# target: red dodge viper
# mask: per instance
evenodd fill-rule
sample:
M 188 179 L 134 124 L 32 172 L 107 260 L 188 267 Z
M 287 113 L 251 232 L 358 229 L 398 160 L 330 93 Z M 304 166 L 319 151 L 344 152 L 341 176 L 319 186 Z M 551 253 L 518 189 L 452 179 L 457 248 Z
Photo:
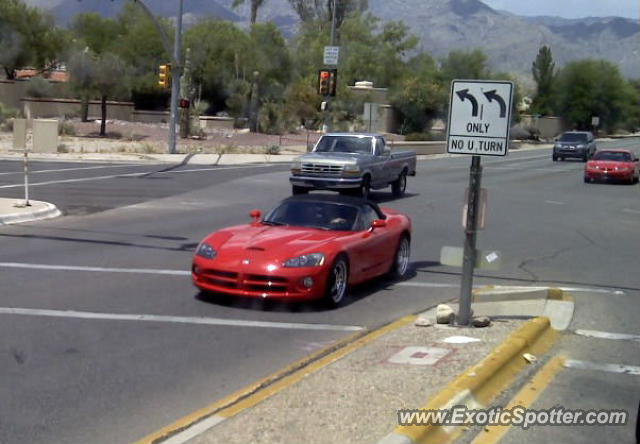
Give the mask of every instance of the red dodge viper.
M 386 274 L 402 277 L 407 274 L 410 254 L 411 221 L 408 216 L 388 208 L 379 208 L 375 203 L 355 197 L 327 195 L 298 195 L 284 200 L 263 218 L 259 210 L 252 211 L 253 223 L 223 229 L 208 236 L 198 246 L 193 260 L 192 271 L 193 283 L 203 292 L 223 293 L 245 297 L 286 300 L 307 300 L 324 298 L 332 305 L 337 306 L 343 302 L 349 286 Z

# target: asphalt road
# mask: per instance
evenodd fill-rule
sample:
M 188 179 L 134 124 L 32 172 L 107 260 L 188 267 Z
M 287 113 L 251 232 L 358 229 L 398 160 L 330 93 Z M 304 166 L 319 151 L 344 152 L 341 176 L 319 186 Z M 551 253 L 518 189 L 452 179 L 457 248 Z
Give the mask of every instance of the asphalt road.
M 397 285 L 383 280 L 355 290 L 346 307 L 330 311 L 319 306 L 199 300 L 188 275 L 191 253 L 200 239 L 215 229 L 249 220 L 248 213 L 253 208 L 267 209 L 289 194 L 286 166 L 209 167 L 152 165 L 116 165 L 34 162 L 32 198 L 56 203 L 66 215 L 54 220 L 0 228 L 0 335 L 4 338 L 0 350 L 0 400 L 0 443 L 98 443 L 131 442 L 361 327 L 372 327 L 458 296 L 459 269 L 438 265 L 440 247 L 462 245 L 461 215 L 470 159 L 458 157 L 419 162 L 418 177 L 410 178 L 407 197 L 395 201 L 387 191 L 374 193 L 375 200 L 408 213 L 414 219 L 413 279 Z M 510 154 L 506 159 L 484 159 L 483 185 L 490 192 L 487 228 L 479 235 L 478 248 L 500 250 L 504 267 L 498 272 L 479 272 L 474 283 L 551 283 L 585 290 L 576 292 L 578 319 L 597 330 L 638 334 L 640 277 L 637 272 L 638 225 L 640 221 L 640 186 L 582 183 L 582 162 L 552 162 L 549 149 Z M 20 162 L 0 161 L 0 197 L 20 197 Z M 576 352 L 599 347 L 631 362 L 635 343 L 602 344 L 582 337 L 583 345 L 566 345 Z M 602 147 L 638 146 L 635 139 L 601 143 Z M 616 376 L 605 374 L 599 382 L 604 385 Z M 21 314 L 7 314 L 8 308 L 22 308 Z M 206 318 L 208 324 L 199 324 L 196 318 Z M 99 314 L 87 319 L 86 312 Z

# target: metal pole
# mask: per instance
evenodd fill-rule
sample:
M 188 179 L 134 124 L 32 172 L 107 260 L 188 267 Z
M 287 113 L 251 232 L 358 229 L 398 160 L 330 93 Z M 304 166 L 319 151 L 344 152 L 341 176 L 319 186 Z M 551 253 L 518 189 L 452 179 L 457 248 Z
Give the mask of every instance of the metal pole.
M 330 112 L 331 112 L 331 105 L 332 97 L 329 95 L 325 97 L 326 106 L 325 107 L 325 126 L 328 132 L 332 131 L 332 120 Z M 336 36 L 336 8 L 337 0 L 333 0 L 332 14 L 331 35 L 331 46 L 335 46 Z
M 471 318 L 471 304 L 472 298 L 473 276 L 476 260 L 477 253 L 476 248 L 476 238 L 479 209 L 480 196 L 482 172 L 481 157 L 474 155 L 471 163 L 467 209 L 467 223 L 465 229 L 465 238 L 463 258 L 463 265 L 460 296 L 459 303 L 459 310 L 457 324 L 464 326 L 469 325 Z
M 29 172 L 28 163 L 28 150 L 26 146 L 25 145 L 24 152 L 24 185 L 25 201 L 24 205 L 27 206 L 31 206 L 29 198 L 29 181 L 28 176 Z
M 179 0 L 179 9 L 176 22 L 176 30 L 174 44 L 174 52 L 173 57 L 174 61 L 171 72 L 172 78 L 172 82 L 169 131 L 169 154 L 176 154 L 176 126 L 178 119 L 178 103 L 180 92 L 180 80 L 182 72 L 181 60 L 182 44 L 182 21 L 184 0 Z

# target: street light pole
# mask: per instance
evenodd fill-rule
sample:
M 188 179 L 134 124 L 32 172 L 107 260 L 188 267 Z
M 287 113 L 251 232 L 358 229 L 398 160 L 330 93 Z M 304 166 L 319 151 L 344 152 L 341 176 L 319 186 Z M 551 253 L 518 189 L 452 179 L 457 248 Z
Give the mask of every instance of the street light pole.
M 332 131 L 332 127 L 331 106 L 332 97 L 329 95 L 324 98 L 326 103 L 324 112 L 325 114 L 324 118 L 325 122 L 324 126 L 325 126 L 327 132 Z M 336 8 L 337 0 L 333 0 L 332 7 L 332 13 L 331 36 L 331 46 L 335 46 L 336 34 Z

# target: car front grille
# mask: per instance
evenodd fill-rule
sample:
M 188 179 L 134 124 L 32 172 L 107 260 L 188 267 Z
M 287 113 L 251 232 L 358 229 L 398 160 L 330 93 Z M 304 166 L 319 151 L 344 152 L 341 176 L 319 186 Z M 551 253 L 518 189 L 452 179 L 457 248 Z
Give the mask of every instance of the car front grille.
M 289 283 L 288 279 L 283 277 L 264 275 L 244 274 L 211 269 L 201 270 L 200 276 L 203 280 L 213 285 L 220 287 L 237 290 L 245 290 L 253 292 L 278 293 L 284 293 L 288 291 Z
M 342 173 L 343 167 L 339 165 L 330 165 L 310 163 L 303 163 L 301 170 L 302 174 L 307 175 L 339 176 Z

